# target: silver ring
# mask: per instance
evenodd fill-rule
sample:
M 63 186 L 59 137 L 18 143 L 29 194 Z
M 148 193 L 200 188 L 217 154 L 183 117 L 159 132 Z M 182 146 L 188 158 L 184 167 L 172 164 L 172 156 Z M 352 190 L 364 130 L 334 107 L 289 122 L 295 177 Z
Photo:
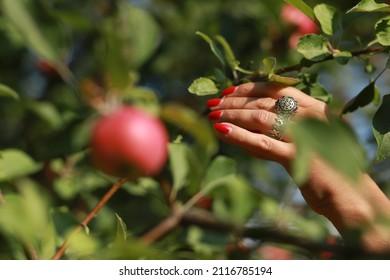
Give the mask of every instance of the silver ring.
M 287 96 L 283 96 L 275 102 L 275 108 L 276 116 L 274 125 L 272 126 L 270 136 L 275 139 L 280 141 L 283 137 L 285 133 L 287 125 L 290 119 L 294 116 L 298 109 L 298 103 L 293 97 Z

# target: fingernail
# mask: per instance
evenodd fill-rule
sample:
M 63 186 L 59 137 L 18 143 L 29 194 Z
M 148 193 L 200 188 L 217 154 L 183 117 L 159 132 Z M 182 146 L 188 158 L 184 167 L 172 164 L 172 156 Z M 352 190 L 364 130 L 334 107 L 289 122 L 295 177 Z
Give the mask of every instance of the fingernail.
M 223 111 L 219 110 L 215 111 L 214 111 L 208 114 L 208 118 L 213 121 L 215 121 L 219 119 L 222 115 Z
M 231 94 L 236 90 L 237 86 L 232 86 L 230 87 L 229 87 L 223 90 L 222 92 L 222 96 L 230 95 Z
M 231 126 L 230 126 L 226 124 L 221 123 L 218 123 L 214 124 L 214 129 L 223 134 L 227 134 L 231 132 L 232 129 Z
M 220 98 L 212 98 L 214 99 L 209 99 L 206 103 L 207 106 L 210 107 L 214 107 L 219 105 L 222 101 L 222 99 Z

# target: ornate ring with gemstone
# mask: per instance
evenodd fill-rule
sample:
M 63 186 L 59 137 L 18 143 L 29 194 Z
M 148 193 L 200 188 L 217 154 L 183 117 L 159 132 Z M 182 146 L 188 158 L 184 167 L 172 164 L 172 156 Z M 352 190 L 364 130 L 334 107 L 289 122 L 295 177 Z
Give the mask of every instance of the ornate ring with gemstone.
M 294 115 L 297 112 L 298 108 L 298 103 L 293 97 L 287 96 L 283 96 L 275 102 L 275 108 L 276 116 L 274 125 L 272 126 L 270 136 L 274 138 L 274 139 L 281 140 L 283 137 L 285 133 L 287 125 L 289 121 Z

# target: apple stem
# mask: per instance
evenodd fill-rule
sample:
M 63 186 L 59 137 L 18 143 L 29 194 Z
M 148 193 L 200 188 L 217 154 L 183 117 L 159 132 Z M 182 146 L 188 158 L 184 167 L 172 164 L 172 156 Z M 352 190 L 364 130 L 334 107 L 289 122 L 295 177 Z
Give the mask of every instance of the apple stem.
M 123 184 L 127 182 L 128 180 L 127 178 L 123 178 L 119 180 L 113 185 L 110 188 L 107 192 L 100 200 L 92 210 L 85 218 L 70 234 L 64 242 L 63 244 L 52 258 L 52 260 L 59 260 L 63 255 L 68 247 L 71 240 L 74 235 L 75 235 L 88 225 L 88 224 L 97 214 L 101 209 L 110 199 L 120 188 Z

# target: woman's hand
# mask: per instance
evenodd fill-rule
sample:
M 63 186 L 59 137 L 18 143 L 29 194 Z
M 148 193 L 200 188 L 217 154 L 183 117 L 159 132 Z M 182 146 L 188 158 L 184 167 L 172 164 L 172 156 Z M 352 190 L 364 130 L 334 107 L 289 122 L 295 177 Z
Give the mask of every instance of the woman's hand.
M 225 142 L 239 146 L 252 155 L 261 159 L 272 160 L 280 163 L 289 171 L 291 162 L 296 152 L 295 145 L 288 136 L 288 133 L 278 140 L 274 137 L 273 132 L 278 116 L 275 110 L 275 102 L 284 96 L 292 97 L 299 103 L 296 113 L 291 116 L 290 122 L 305 118 L 315 118 L 320 120 L 327 121 L 329 116 L 327 104 L 313 98 L 294 88 L 272 84 L 258 83 L 247 83 L 236 87 L 231 87 L 223 91 L 222 98 L 210 99 L 207 104 L 211 111 L 208 116 L 210 120 L 214 122 L 214 127 L 221 139 Z M 307 181 L 299 187 L 302 194 L 309 206 L 318 213 L 328 218 L 345 238 L 349 242 L 358 240 L 363 248 L 371 252 L 384 252 L 390 251 L 390 201 L 371 178 L 366 174 L 362 173 L 358 182 L 353 182 L 328 165 L 317 156 L 313 155 Z
M 235 87 L 230 87 L 223 92 L 223 98 L 217 98 L 209 100 L 207 104 L 211 111 L 208 118 L 213 121 L 215 128 L 222 140 L 228 143 L 240 146 L 249 153 L 254 156 L 262 159 L 271 160 L 278 162 L 288 169 L 289 163 L 295 154 L 295 148 L 288 137 L 288 133 L 279 141 L 270 137 L 277 118 L 275 111 L 275 102 L 283 96 L 293 97 L 298 103 L 298 108 L 291 121 L 308 117 L 320 119 L 326 121 L 328 117 L 328 109 L 325 103 L 315 99 L 294 88 L 267 83 L 248 83 Z

